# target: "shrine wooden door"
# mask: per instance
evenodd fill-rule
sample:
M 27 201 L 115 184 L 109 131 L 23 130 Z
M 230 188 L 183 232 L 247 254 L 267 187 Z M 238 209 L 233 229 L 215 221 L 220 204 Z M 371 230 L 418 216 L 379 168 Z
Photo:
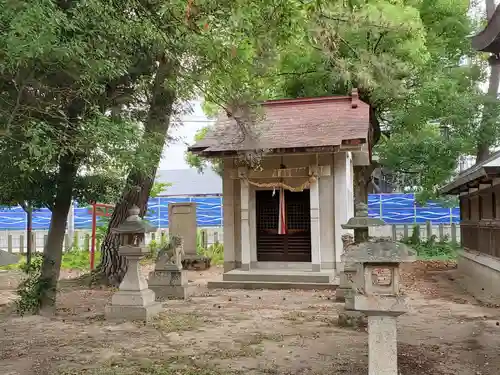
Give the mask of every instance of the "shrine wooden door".
M 276 190 L 274 196 L 270 190 L 256 191 L 256 216 L 257 260 L 262 261 L 299 262 L 311 262 L 311 256 L 310 205 L 310 193 L 308 189 L 301 192 L 295 192 L 285 191 L 285 200 L 287 229 L 287 234 L 282 235 L 278 234 L 279 210 L 279 191 Z

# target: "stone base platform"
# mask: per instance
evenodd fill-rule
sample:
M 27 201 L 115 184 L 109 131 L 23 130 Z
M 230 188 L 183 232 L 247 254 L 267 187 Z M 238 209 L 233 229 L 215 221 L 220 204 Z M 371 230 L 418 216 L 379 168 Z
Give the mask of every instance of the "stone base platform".
M 107 305 L 105 308 L 105 316 L 107 320 L 119 321 L 124 320 L 130 321 L 133 320 L 149 321 L 156 317 L 162 310 L 162 304 L 158 302 L 154 302 L 146 306 L 137 306 L 115 305 Z
M 109 320 L 140 320 L 147 321 L 157 316 L 162 311 L 162 304 L 155 301 L 155 293 L 150 289 L 143 289 L 138 291 L 132 290 L 120 290 L 112 296 L 110 304 L 105 307 L 105 317 Z
M 258 268 L 248 271 L 244 271 L 240 269 L 231 270 L 223 274 L 222 281 L 212 281 L 208 283 L 208 288 L 214 289 L 218 288 L 223 289 L 290 289 L 313 290 L 335 290 L 339 284 L 333 270 L 327 270 L 317 271 L 293 269 L 266 269 Z
M 191 294 L 188 286 L 164 286 L 157 285 L 155 286 L 150 286 L 154 291 L 156 295 L 156 299 L 162 301 L 160 300 L 173 299 L 187 299 Z
M 209 289 L 237 289 L 256 290 L 260 289 L 277 290 L 288 290 L 292 289 L 303 290 L 335 290 L 339 284 L 331 283 L 316 283 L 294 282 L 269 282 L 247 281 L 211 281 L 207 283 Z
M 210 268 L 211 264 L 211 258 L 198 255 L 196 255 L 186 254 L 183 258 L 181 263 L 184 270 L 206 270 Z

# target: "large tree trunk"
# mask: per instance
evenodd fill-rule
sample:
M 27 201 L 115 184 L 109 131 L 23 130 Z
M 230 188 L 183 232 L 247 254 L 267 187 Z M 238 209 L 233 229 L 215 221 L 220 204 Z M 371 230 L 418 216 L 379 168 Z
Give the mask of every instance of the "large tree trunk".
M 66 230 L 67 218 L 72 199 L 73 187 L 77 171 L 77 164 L 75 158 L 67 156 L 60 162 L 56 193 L 52 210 L 51 221 L 46 244 L 44 250 L 44 257 L 41 272 L 40 282 L 44 284 L 44 292 L 41 297 L 41 312 L 45 314 L 51 314 L 55 313 L 56 291 L 57 284 L 59 277 L 62 257 L 64 236 Z
M 370 165 L 362 166 L 353 166 L 353 190 L 355 209 L 355 215 L 356 213 L 356 204 L 361 203 L 368 204 L 369 185 L 372 179 L 372 174 L 377 165 L 373 161 Z M 379 141 L 381 134 L 380 125 L 377 116 L 376 110 L 371 104 L 369 118 L 370 123 L 369 140 L 370 153 L 374 145 Z M 357 242 L 363 242 L 368 241 L 368 232 L 362 234 L 358 234 Z M 370 104 L 370 99 L 368 94 L 361 91 L 361 99 Z
M 488 61 L 491 69 L 490 73 L 487 97 L 487 101 L 484 106 L 481 122 L 479 129 L 476 160 L 476 163 L 480 163 L 488 158 L 490 154 L 490 148 L 496 141 L 493 130 L 496 126 L 494 118 L 495 118 L 494 113 L 498 104 L 497 97 L 500 75 L 500 62 L 497 55 L 491 55 Z
M 26 228 L 27 244 L 26 261 L 27 265 L 31 265 L 32 249 L 32 215 L 33 211 L 32 207 L 31 202 L 26 202 L 26 201 L 20 203 L 21 207 L 22 207 L 26 214 L 27 225 Z
M 355 210 L 355 216 L 356 214 L 356 205 L 359 203 L 368 203 L 369 185 L 371 181 L 371 177 L 374 169 L 375 169 L 375 165 L 372 164 L 367 166 L 353 166 L 353 187 Z M 359 231 L 355 233 L 355 242 L 359 243 L 368 241 L 368 232 Z
M 153 184 L 157 168 L 160 161 L 163 147 L 165 143 L 170 123 L 170 119 L 176 96 L 172 83 L 176 75 L 176 65 L 164 57 L 160 62 L 152 89 L 152 96 L 145 128 L 145 136 L 153 140 L 155 152 L 151 156 L 151 168 L 147 170 L 132 170 L 129 174 L 126 186 L 119 201 L 116 205 L 111 218 L 106 236 L 101 246 L 102 256 L 94 278 L 96 282 L 117 286 L 122 281 L 127 269 L 126 259 L 118 254 L 119 238 L 111 230 L 121 224 L 128 215 L 128 211 L 134 204 L 141 209 L 141 216 L 145 215 L 150 192 Z M 146 147 L 151 146 L 151 142 L 144 142 Z
M 496 126 L 494 113 L 498 104 L 497 99 L 500 76 L 500 63 L 498 54 L 492 54 L 488 60 L 490 67 L 490 72 L 487 96 L 487 101 L 484 106 L 480 127 L 479 126 L 477 149 L 476 160 L 476 164 L 486 160 L 490 154 L 490 147 L 496 142 L 494 129 Z M 495 0 L 486 0 L 486 8 L 488 21 L 493 16 L 495 9 Z

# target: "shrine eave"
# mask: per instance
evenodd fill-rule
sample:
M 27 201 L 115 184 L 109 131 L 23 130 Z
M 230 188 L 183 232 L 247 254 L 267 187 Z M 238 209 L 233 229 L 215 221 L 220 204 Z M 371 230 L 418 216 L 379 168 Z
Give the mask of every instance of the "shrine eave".
M 485 28 L 479 33 L 471 38 L 472 48 L 478 51 L 494 53 L 495 54 L 500 53 L 500 6 L 498 6 L 495 11 L 492 17 L 488 22 Z

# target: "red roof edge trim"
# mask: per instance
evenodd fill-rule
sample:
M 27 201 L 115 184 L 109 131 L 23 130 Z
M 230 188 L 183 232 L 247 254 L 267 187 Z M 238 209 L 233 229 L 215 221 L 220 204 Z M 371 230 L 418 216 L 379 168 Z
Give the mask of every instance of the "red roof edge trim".
M 266 106 L 285 104 L 290 104 L 313 103 L 321 103 L 333 101 L 344 101 L 353 99 L 351 96 L 329 96 L 327 97 L 317 97 L 303 98 L 281 99 L 277 99 L 264 101 L 262 104 Z

